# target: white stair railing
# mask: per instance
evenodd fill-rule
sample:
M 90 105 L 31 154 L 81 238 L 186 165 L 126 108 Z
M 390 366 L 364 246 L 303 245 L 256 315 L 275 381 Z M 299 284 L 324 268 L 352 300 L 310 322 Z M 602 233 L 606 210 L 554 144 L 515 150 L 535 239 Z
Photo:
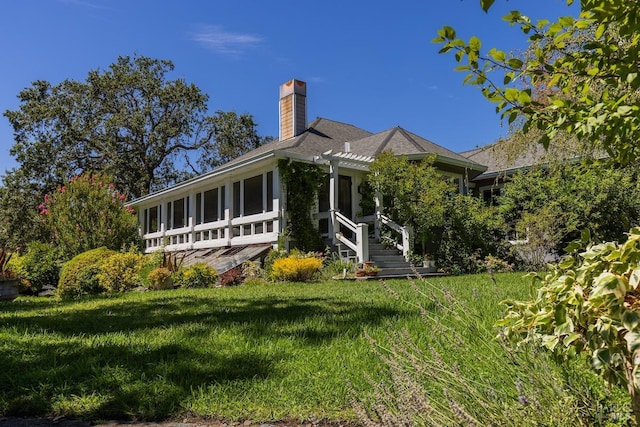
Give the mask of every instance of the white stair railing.
M 388 217 L 378 212 L 377 217 L 379 222 L 400 235 L 401 239 L 393 241 L 397 249 L 401 251 L 406 261 L 409 261 L 409 258 L 411 250 L 411 226 L 401 226 Z
M 336 224 L 340 224 L 352 232 L 356 239 L 353 241 L 345 237 L 343 233 L 337 231 L 335 234 L 336 239 L 357 254 L 356 256 L 359 263 L 369 260 L 368 247 L 368 225 L 365 223 L 355 223 L 348 218 L 336 211 L 333 212 Z

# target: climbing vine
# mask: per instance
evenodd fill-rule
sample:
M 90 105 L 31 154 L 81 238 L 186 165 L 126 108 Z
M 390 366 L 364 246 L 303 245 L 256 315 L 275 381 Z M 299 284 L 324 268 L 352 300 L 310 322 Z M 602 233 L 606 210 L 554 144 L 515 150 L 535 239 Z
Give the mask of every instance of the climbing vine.
M 314 203 L 324 174 L 317 165 L 309 164 L 282 159 L 278 163 L 279 173 L 286 190 L 287 233 L 295 241 L 294 246 L 303 251 L 312 251 L 321 250 L 323 246 L 321 235 L 314 225 L 311 220 L 311 210 Z

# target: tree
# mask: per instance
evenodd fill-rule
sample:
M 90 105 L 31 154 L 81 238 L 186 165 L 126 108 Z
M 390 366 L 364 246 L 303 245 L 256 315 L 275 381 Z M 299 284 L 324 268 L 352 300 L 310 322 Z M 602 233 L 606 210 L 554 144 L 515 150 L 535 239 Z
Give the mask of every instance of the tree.
M 377 155 L 370 167 L 369 181 L 374 189 L 385 197 L 384 208 L 395 221 L 412 227 L 424 253 L 432 228 L 442 226 L 444 220 L 445 202 L 446 195 L 452 188 L 451 184 L 444 180 L 442 176 L 434 166 L 435 156 L 427 157 L 419 162 L 411 162 L 404 156 L 398 157 L 388 150 Z
M 210 120 L 214 137 L 214 144 L 207 144 L 203 146 L 202 152 L 197 162 L 201 172 L 209 170 L 221 165 L 258 147 L 273 140 L 273 137 L 262 137 L 258 135 L 256 128 L 257 125 L 253 118 L 250 114 L 246 113 L 239 115 L 234 112 L 226 112 L 218 110 Z
M 182 80 L 167 80 L 167 74 L 175 68 L 170 61 L 153 59 L 141 56 L 120 58 L 106 70 L 91 70 L 85 82 L 66 80 L 56 86 L 44 81 L 37 81 L 18 95 L 21 104 L 17 110 L 4 112 L 13 127 L 15 142 L 11 150 L 24 174 L 32 181 L 38 182 L 48 191 L 74 176 L 87 172 L 102 171 L 115 178 L 117 187 L 133 197 L 138 197 L 174 181 L 176 173 L 173 163 L 177 156 L 201 147 L 212 140 L 211 119 L 206 116 L 208 96 L 202 93 L 199 88 Z
M 536 47 L 525 60 L 494 48 L 484 52 L 480 39 L 473 37 L 467 42 L 456 37 L 455 29 L 443 27 L 434 41 L 442 44 L 441 52 L 454 52 L 456 61 L 462 63 L 457 69 L 468 73 L 464 82 L 479 86 L 484 96 L 497 104 L 496 109 L 510 124 L 522 116 L 524 133 L 536 129 L 540 132 L 538 141 L 546 147 L 561 132 L 574 137 L 581 143 L 606 152 L 611 162 L 623 164 L 635 163 L 640 155 L 640 147 L 636 143 L 640 138 L 640 58 L 640 39 L 637 34 L 640 18 L 638 1 L 615 0 L 604 2 L 593 0 L 582 0 L 580 18 L 565 16 L 554 22 L 542 20 L 534 24 L 530 18 L 515 10 L 504 18 L 512 25 L 518 25 L 524 33 L 529 34 L 529 42 Z M 494 0 L 481 0 L 482 7 L 487 10 Z

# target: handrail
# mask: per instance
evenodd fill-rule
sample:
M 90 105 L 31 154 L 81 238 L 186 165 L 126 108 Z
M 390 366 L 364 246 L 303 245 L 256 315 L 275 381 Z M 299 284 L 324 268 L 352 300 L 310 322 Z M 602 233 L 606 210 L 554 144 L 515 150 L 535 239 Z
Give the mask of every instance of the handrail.
M 354 251 L 359 262 L 364 262 L 369 260 L 368 249 L 368 225 L 365 223 L 355 223 L 337 211 L 332 212 L 336 223 L 344 226 L 355 234 L 355 242 L 348 239 L 340 232 L 335 232 L 335 238 L 340 242 L 346 245 L 350 249 Z
M 408 226 L 402 226 L 396 223 L 390 218 L 381 213 L 377 213 L 378 220 L 384 225 L 401 235 L 402 243 L 395 241 L 396 248 L 401 251 L 406 261 L 408 262 L 411 251 L 410 243 L 411 239 L 411 228 Z

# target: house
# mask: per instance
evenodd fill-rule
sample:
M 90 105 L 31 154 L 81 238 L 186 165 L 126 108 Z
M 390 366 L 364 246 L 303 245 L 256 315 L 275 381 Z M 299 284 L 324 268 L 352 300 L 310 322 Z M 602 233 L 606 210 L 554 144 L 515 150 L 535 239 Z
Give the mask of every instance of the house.
M 389 226 L 405 237 L 398 247 L 408 255 L 407 230 L 380 214 L 380 200 L 376 200 L 376 208 L 372 215 L 363 215 L 359 208 L 363 186 L 370 165 L 377 154 L 385 150 L 417 160 L 433 153 L 437 156 L 435 166 L 446 176 L 453 178 L 461 192 L 466 192 L 470 181 L 485 171 L 487 167 L 400 127 L 395 127 L 375 134 L 353 125 L 322 118 L 307 123 L 307 84 L 298 80 L 291 80 L 280 86 L 279 109 L 279 138 L 237 158 L 212 171 L 133 201 L 131 205 L 138 209 L 145 251 L 150 252 L 163 248 L 168 251 L 203 251 L 223 248 L 230 253 L 275 245 L 287 226 L 287 206 L 286 193 L 280 178 L 278 160 L 285 160 L 319 165 L 326 174 L 326 191 L 321 191 L 312 214 L 315 224 L 329 243 L 348 249 L 360 263 L 369 259 L 369 235 L 379 237 L 380 227 Z

